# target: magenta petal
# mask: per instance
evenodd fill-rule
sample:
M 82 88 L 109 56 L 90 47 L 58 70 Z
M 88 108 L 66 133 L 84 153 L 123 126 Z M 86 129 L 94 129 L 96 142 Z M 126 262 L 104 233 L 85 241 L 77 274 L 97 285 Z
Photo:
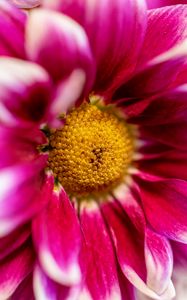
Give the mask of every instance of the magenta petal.
M 168 241 L 147 228 L 142 210 L 135 199 L 135 193 L 134 195 L 130 193 L 124 185 L 124 189 L 121 188 L 115 191 L 115 196 L 119 199 L 112 202 L 103 204 L 102 209 L 107 222 L 110 228 L 120 266 L 124 274 L 132 284 L 136 286 L 141 291 L 151 297 L 158 299 L 168 299 L 174 295 L 174 289 L 171 280 L 172 257 L 170 247 Z M 158 244 L 159 248 L 160 253 L 158 253 Z
M 22 281 L 13 294 L 10 299 L 11 300 L 35 300 L 33 292 L 33 282 L 32 278 L 33 274 L 31 273 Z
M 178 120 L 177 122 L 173 123 L 154 126 L 143 126 L 140 128 L 141 136 L 146 139 L 148 139 L 152 141 L 161 143 L 172 147 L 178 149 L 182 151 L 186 151 L 187 147 L 187 122 L 182 120 Z
M 24 41 L 24 29 L 26 18 L 25 14 L 20 11 L 13 6 L 8 3 L 9 1 L 5 0 L 1 0 L 0 3 L 0 29 L 1 27 L 0 36 L 0 56 L 5 55 L 21 58 L 25 58 Z
M 42 145 L 47 143 L 47 140 L 43 132 L 37 128 L 31 129 L 23 129 L 21 130 L 17 128 L 12 128 L 0 126 L 0 168 L 4 168 L 12 165 L 16 165 L 25 162 L 31 162 L 38 157 L 39 153 L 38 150 L 38 146 Z
M 168 281 L 171 286 L 170 279 L 172 274 L 173 262 L 173 258 L 171 248 L 168 240 L 164 237 L 147 228 L 145 235 L 145 252 L 146 266 L 148 271 L 147 274 L 147 284 L 151 289 L 155 291 L 159 294 L 165 293 L 168 288 Z
M 187 29 L 186 25 L 187 7 L 186 5 L 176 5 L 171 7 L 164 7 L 160 9 L 148 11 L 148 19 L 146 35 L 144 41 L 141 53 L 140 52 L 139 64 L 144 64 L 151 59 L 175 46 L 183 41 L 187 38 Z M 164 25 L 164 31 L 163 28 L 163 23 Z M 153 2 L 155 0 L 150 0 Z
M 180 151 L 176 149 L 168 150 L 159 157 L 149 157 L 145 162 L 145 159 L 141 159 L 138 163 L 138 169 L 142 172 L 148 174 L 149 174 L 163 178 L 171 178 L 187 180 L 187 167 L 186 169 L 187 161 L 187 155 L 186 151 Z M 154 146 L 153 148 L 156 150 Z
M 148 219 L 150 223 L 155 230 L 161 234 L 166 236 L 172 239 L 187 243 L 187 221 L 186 217 L 187 211 L 187 206 L 186 195 L 187 185 L 186 181 L 174 179 L 167 179 L 165 180 L 157 181 L 153 182 L 139 181 L 141 197 L 145 212 Z
M 0 237 L 5 235 L 16 228 L 20 224 L 24 223 L 32 217 L 46 205 L 50 198 L 53 186 L 53 177 L 49 175 L 45 175 L 42 170 L 44 166 L 41 164 L 45 162 L 45 156 L 42 163 L 42 158 L 25 165 L 17 166 L 10 168 L 3 169 L 0 173 L 0 177 L 2 185 L 0 189 L 1 202 L 0 203 Z
M 41 267 L 37 264 L 34 271 L 34 279 L 33 277 L 34 285 L 34 291 L 35 299 L 38 300 L 78 300 L 76 292 L 74 295 L 74 289 L 60 285 L 52 280 L 48 277 L 46 275 L 43 271 Z
M 187 89 L 186 85 L 183 85 L 174 90 L 164 93 L 153 99 L 143 111 L 139 113 L 139 115 L 133 118 L 133 117 L 128 119 L 129 122 L 136 123 L 136 124 L 152 126 L 155 125 L 173 123 L 177 122 L 186 121 L 187 117 Z M 136 105 L 133 106 L 136 108 Z
M 80 272 L 78 260 L 78 256 L 80 248 L 81 235 L 79 222 L 74 209 L 70 201 L 64 191 L 60 190 L 59 192 L 54 191 L 48 206 L 45 210 L 43 210 L 33 222 L 33 236 L 41 265 L 50 278 L 62 284 L 68 285 L 71 284 L 77 284 L 80 280 Z
M 114 88 L 114 86 L 120 82 L 120 74 L 123 78 L 127 78 L 135 66 L 137 58 L 142 42 L 146 25 L 146 10 L 144 1 L 120 0 L 113 1 L 107 0 L 106 1 L 90 0 L 83 1 L 81 0 L 66 1 L 56 0 L 44 0 L 42 6 L 58 10 L 74 19 L 83 26 L 88 36 L 97 65 L 98 71 L 97 75 L 96 92 L 103 90 Z
M 28 238 L 31 232 L 30 227 L 29 225 L 25 225 L 20 228 L 17 229 L 5 237 L 0 239 L 0 260 L 3 260 L 7 256 L 14 251 L 24 243 Z
M 34 61 L 39 63 L 48 70 L 54 80 L 64 79 L 71 74 L 74 69 L 82 69 L 85 73 L 87 77 L 86 88 L 88 91 L 92 84 L 94 77 L 94 64 L 91 51 L 89 45 L 86 34 L 81 26 L 73 20 L 66 16 L 55 12 L 37 9 L 31 13 L 27 25 L 26 48 L 29 58 Z
M 156 8 L 164 6 L 179 4 L 186 4 L 186 0 L 147 0 L 147 4 L 149 9 Z
M 179 72 L 183 70 L 186 61 L 187 49 L 187 40 L 186 40 L 180 44 L 157 56 L 150 61 L 139 70 L 136 73 L 130 80 L 119 88 L 116 92 L 114 96 L 115 99 L 123 98 L 128 97 L 136 97 L 139 99 L 146 97 L 150 97 L 163 92 L 175 85 L 175 81 Z
M 28 62 L 21 60 L 10 58 L 4 57 L 0 57 L 0 96 L 1 100 L 0 107 L 0 122 L 5 124 L 9 126 L 29 126 L 40 123 L 44 122 L 46 115 L 48 111 L 49 101 L 49 97 L 51 89 L 51 85 L 49 76 L 45 70 L 38 65 Z
M 26 244 L 21 248 L 8 257 L 7 259 L 0 263 L 0 291 L 1 299 L 5 299 L 9 298 L 16 289 L 21 282 L 26 278 L 28 274 L 32 271 L 33 267 L 34 259 L 34 255 L 32 250 L 30 244 Z
M 118 280 L 117 275 L 117 265 L 110 238 L 102 216 L 99 209 L 95 203 L 88 203 L 88 207 L 83 203 L 84 207 L 81 208 L 80 217 L 81 225 L 83 232 L 84 239 L 80 256 L 80 262 L 83 275 L 83 278 L 85 278 L 85 282 L 83 283 L 84 289 L 82 293 L 86 295 L 87 299 L 99 300 L 108 299 L 120 299 L 120 293 Z

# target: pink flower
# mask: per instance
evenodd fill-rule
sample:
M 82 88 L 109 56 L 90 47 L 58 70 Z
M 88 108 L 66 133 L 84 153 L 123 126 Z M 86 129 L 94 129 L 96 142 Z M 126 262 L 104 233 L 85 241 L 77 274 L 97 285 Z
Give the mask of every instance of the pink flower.
M 135 299 L 133 285 L 147 295 L 156 299 L 168 299 L 174 296 L 174 289 L 171 279 L 173 261 L 170 240 L 187 243 L 186 194 L 187 185 L 186 150 L 186 123 L 187 101 L 186 79 L 187 31 L 186 22 L 187 6 L 182 5 L 146 11 L 145 2 L 137 0 L 97 1 L 71 1 L 45 0 L 41 9 L 31 11 L 29 17 L 5 1 L 0 2 L 0 55 L 0 183 L 0 246 L 1 250 L 0 283 L 1 298 L 22 299 L 32 298 L 41 299 Z

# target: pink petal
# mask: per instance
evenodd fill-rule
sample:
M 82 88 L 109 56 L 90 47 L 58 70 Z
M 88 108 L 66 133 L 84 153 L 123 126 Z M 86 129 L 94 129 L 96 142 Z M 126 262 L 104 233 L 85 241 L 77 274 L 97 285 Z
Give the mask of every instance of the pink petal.
M 5 261 L 0 263 L 0 291 L 1 299 L 5 299 L 9 298 L 16 289 L 18 286 L 27 276 L 32 270 L 34 261 L 34 256 L 30 244 L 28 244 L 18 250 L 8 257 Z
M 139 60 L 139 64 L 143 64 L 162 53 L 167 51 L 171 48 L 184 41 L 187 37 L 186 17 L 187 17 L 187 5 L 176 5 L 169 7 L 164 7 L 160 9 L 148 11 L 148 20 L 147 29 L 142 49 Z M 163 23 L 164 25 L 164 31 L 163 28 Z M 151 1 L 154 3 L 154 0 Z
M 81 95 L 84 88 L 85 82 L 86 81 L 85 74 L 82 70 L 78 69 L 76 69 L 64 80 L 60 81 L 58 85 L 54 96 L 52 105 L 50 110 L 52 117 L 52 122 L 51 120 L 52 127 L 58 127 L 58 123 L 59 121 L 57 117 L 59 116 L 59 112 L 62 113 L 67 113 L 69 109 L 71 109 L 74 105 L 77 99 L 81 99 Z M 82 98 L 83 102 L 84 98 Z
M 42 170 L 46 161 L 46 157 L 41 157 L 41 158 L 32 162 L 32 163 L 20 165 L 14 167 L 3 169 L 0 173 L 1 186 L 0 191 L 0 196 L 1 200 L 0 205 L 0 236 L 4 236 L 14 229 L 20 224 L 24 223 L 32 217 L 46 205 L 50 198 L 53 186 L 53 176 L 45 175 Z
M 151 225 L 155 230 L 161 234 L 166 236 L 172 239 L 187 243 L 187 222 L 186 215 L 187 211 L 186 192 L 187 186 L 186 181 L 175 179 L 163 179 L 163 180 L 151 182 L 152 181 L 139 181 L 140 188 L 141 198 L 143 205 L 147 218 Z
M 24 58 L 25 56 L 24 43 L 24 29 L 26 18 L 25 14 L 20 11 L 13 6 L 6 0 L 1 0 L 0 3 L 0 29 L 1 27 L 0 36 L 0 56 L 5 55 L 12 56 L 20 58 Z
M 47 143 L 46 137 L 44 136 L 43 132 L 36 128 L 32 129 L 22 129 L 22 130 L 15 128 L 8 128 L 0 125 L 0 154 L 1 152 L 0 161 L 0 168 L 2 168 L 21 163 L 26 162 L 32 161 L 38 157 L 39 153 L 37 148 L 41 145 Z
M 121 268 L 124 274 L 132 284 L 136 286 L 142 292 L 156 299 L 167 299 L 168 295 L 173 296 L 174 292 L 173 286 L 170 279 L 171 275 L 172 261 L 172 257 L 169 244 L 166 239 L 159 236 L 149 229 L 147 228 L 142 210 L 136 201 L 133 194 L 131 194 L 124 186 L 124 190 L 121 188 L 115 195 L 119 200 L 104 204 L 102 206 L 103 213 L 110 228 L 118 260 Z M 160 253 L 158 253 L 158 244 L 159 248 Z
M 94 64 L 87 37 L 84 31 L 78 23 L 66 16 L 58 13 L 45 10 L 37 9 L 31 13 L 27 23 L 26 40 L 26 48 L 29 58 L 34 61 L 39 63 L 48 70 L 54 80 L 64 79 L 71 74 L 74 69 L 82 69 L 85 73 L 87 78 L 86 89 L 88 91 L 92 84 L 94 77 Z
M 187 86 L 183 85 L 171 91 L 164 93 L 153 99 L 152 100 L 148 106 L 141 112 L 136 116 L 128 119 L 128 121 L 134 123 L 138 124 L 151 126 L 155 125 L 173 123 L 177 122 L 186 121 L 187 111 Z
M 16 59 L 0 57 L 0 96 L 1 100 L 0 107 L 0 122 L 5 124 L 9 126 L 30 126 L 34 124 L 42 123 L 46 117 L 48 111 L 50 90 L 51 86 L 49 77 L 45 70 L 39 66 L 35 65 L 35 64 Z
M 179 4 L 186 4 L 186 0 L 147 0 L 148 8 L 150 9 L 159 7 L 164 6 Z
M 35 7 L 40 5 L 40 4 L 42 0 L 8 0 L 11 2 L 15 5 L 20 8 L 26 8 L 26 9 Z
M 11 300 L 24 300 L 26 299 L 31 300 L 35 300 L 33 292 L 33 286 L 32 273 L 31 273 L 22 281 L 13 294 L 10 299 Z
M 187 48 L 187 39 L 185 41 L 163 53 L 157 56 L 151 60 L 139 70 L 137 72 L 132 79 L 120 87 L 116 92 L 113 99 L 120 99 L 128 97 L 136 97 L 137 99 L 141 99 L 146 97 L 150 97 L 154 95 L 165 91 L 175 85 L 175 81 L 179 72 L 183 69 L 186 62 Z
M 97 82 L 95 88 L 96 92 L 103 91 L 110 88 L 110 89 L 120 82 L 120 74 L 123 78 L 127 78 L 135 66 L 136 61 L 142 42 L 146 25 L 146 13 L 144 1 L 134 0 L 136 1 L 128 0 L 106 1 L 88 0 L 84 1 L 78 0 L 68 1 L 52 0 L 43 0 L 43 6 L 61 11 L 74 19 L 83 26 L 88 36 L 97 64 L 98 71 L 97 76 Z
M 85 278 L 84 287 L 82 294 L 85 295 L 86 299 L 100 300 L 107 299 L 121 299 L 119 285 L 117 275 L 117 266 L 113 249 L 107 229 L 105 223 L 97 205 L 92 202 L 84 205 L 84 202 L 80 214 L 80 220 L 84 238 L 81 252 L 80 257 L 80 261 L 81 267 L 83 274 L 83 278 Z
M 80 280 L 80 272 L 78 260 L 78 256 L 80 247 L 80 226 L 75 212 L 70 201 L 64 191 L 60 190 L 59 192 L 54 191 L 48 206 L 45 210 L 43 210 L 33 222 L 33 235 L 40 262 L 43 268 L 49 277 L 61 284 L 69 285 L 78 283 Z
M 186 169 L 187 161 L 187 156 L 186 151 L 180 151 L 176 149 L 177 150 L 169 150 L 164 153 L 163 153 L 162 157 L 158 157 L 154 159 L 150 157 L 150 159 L 142 160 L 141 159 L 138 163 L 138 169 L 145 173 L 152 174 L 152 175 L 164 178 L 175 178 L 180 179 L 187 180 L 187 167 Z
M 30 230 L 30 226 L 29 225 L 25 225 L 20 228 L 17 229 L 5 237 L 0 239 L 0 260 L 2 260 L 11 253 L 12 253 L 25 242 L 28 238 L 31 232 Z
M 176 149 L 185 150 L 187 149 L 187 123 L 182 120 L 178 120 L 177 122 L 169 124 L 166 124 L 154 126 L 143 126 L 140 128 L 141 136 L 146 139 L 150 139 L 152 141 L 157 142 L 176 148 Z
M 53 281 L 48 277 L 46 275 L 43 271 L 39 265 L 38 264 L 35 268 L 34 275 L 34 293 L 36 300 L 63 300 L 77 300 L 77 296 L 78 295 L 74 294 L 73 288 L 66 287 L 59 284 Z

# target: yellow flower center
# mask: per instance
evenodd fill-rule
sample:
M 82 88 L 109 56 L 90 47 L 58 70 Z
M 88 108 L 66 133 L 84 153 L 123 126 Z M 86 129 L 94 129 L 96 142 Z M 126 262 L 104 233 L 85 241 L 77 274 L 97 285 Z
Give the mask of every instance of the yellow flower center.
M 55 177 L 62 185 L 68 194 L 72 196 L 98 195 L 98 193 L 107 192 L 111 190 L 122 181 L 126 173 L 132 157 L 133 145 L 132 137 L 129 131 L 129 128 L 125 122 L 109 112 L 101 110 L 94 105 L 88 104 L 84 104 L 78 108 L 71 111 L 65 119 L 65 124 L 61 129 L 53 130 L 49 138 L 50 146 L 48 165 L 53 172 Z

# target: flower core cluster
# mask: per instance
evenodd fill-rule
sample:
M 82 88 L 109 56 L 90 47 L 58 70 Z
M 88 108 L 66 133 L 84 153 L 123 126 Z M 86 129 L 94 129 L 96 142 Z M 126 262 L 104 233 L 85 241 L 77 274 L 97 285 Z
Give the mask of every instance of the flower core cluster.
M 131 134 L 129 128 L 124 121 L 120 119 L 113 114 L 104 110 L 100 110 L 97 106 L 89 104 L 83 104 L 78 108 L 72 110 L 65 120 L 65 126 L 60 129 L 53 130 L 50 137 L 50 147 L 48 163 L 49 167 L 53 172 L 55 176 L 65 189 L 71 195 L 79 195 L 96 194 L 100 192 L 107 192 L 123 180 L 124 176 L 131 161 L 133 146 Z

